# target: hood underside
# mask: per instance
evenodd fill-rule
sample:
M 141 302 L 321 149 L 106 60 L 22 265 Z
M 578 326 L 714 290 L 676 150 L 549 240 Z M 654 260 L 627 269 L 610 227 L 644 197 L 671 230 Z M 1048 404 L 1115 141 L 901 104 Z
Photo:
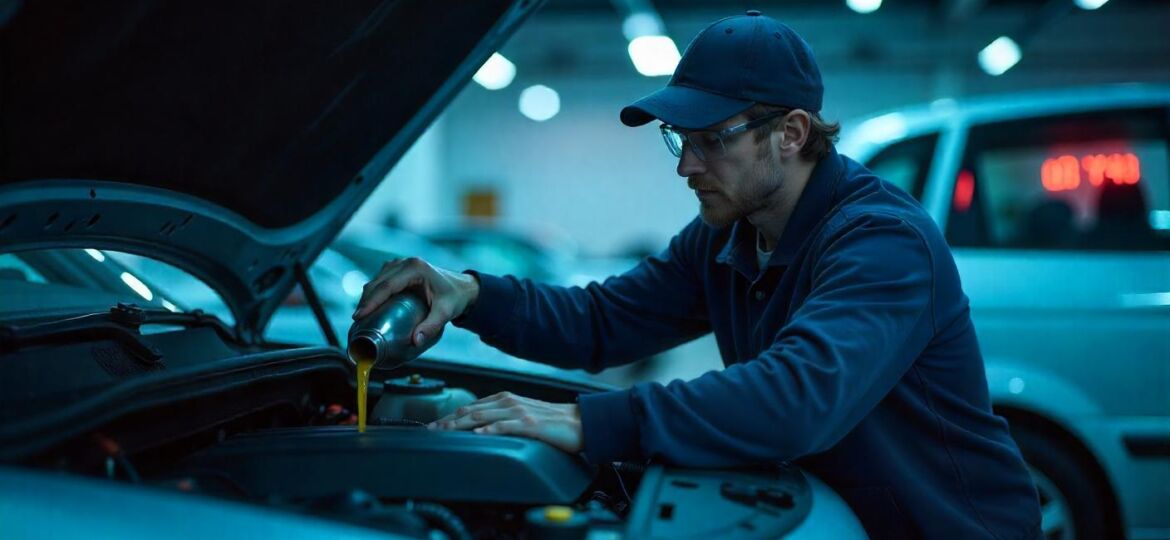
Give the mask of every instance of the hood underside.
M 4 250 L 73 246 L 121 249 L 161 259 L 193 272 L 223 293 L 246 334 L 261 327 L 294 283 L 294 265 L 307 266 L 331 240 L 386 173 L 483 62 L 539 2 L 493 0 L 469 2 L 399 1 L 293 2 L 225 2 L 48 0 L 21 4 L 0 27 L 0 142 L 0 247 Z

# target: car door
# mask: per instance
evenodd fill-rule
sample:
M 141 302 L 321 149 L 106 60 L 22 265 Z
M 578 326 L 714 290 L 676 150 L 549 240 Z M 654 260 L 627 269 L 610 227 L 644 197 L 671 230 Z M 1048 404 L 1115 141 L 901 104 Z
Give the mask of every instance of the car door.
M 956 176 L 945 231 L 958 259 L 986 356 L 1024 357 L 1029 364 L 1058 373 L 1093 396 L 1107 414 L 1170 416 L 1166 394 L 1170 384 L 1170 219 L 1170 173 L 1166 112 L 1165 108 L 1105 111 L 976 125 L 970 129 L 960 169 Z M 1107 358 L 1111 369 L 1102 369 Z
M 971 305 L 997 407 L 1020 406 L 1055 420 L 1077 435 L 1095 455 L 1116 492 L 1131 526 L 1158 526 L 1167 522 L 1157 507 L 1170 477 L 1170 461 L 1145 451 L 1170 441 L 1170 167 L 1166 108 L 1150 107 L 1109 110 L 978 124 L 972 126 L 953 181 L 945 226 Z M 1076 476 L 1091 478 L 1087 465 L 1068 475 L 1050 468 L 1056 486 L 1078 516 Z M 1037 448 L 1021 447 L 1034 466 L 1053 466 L 1044 457 L 1062 451 L 1077 455 L 1067 442 L 1051 438 Z

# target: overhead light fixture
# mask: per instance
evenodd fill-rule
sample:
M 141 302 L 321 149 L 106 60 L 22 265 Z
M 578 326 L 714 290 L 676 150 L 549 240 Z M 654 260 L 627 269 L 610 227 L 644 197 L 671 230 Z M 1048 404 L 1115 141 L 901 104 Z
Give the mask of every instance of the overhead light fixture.
M 357 298 L 361 296 L 364 286 L 370 279 L 362 272 L 358 270 L 350 270 L 343 275 L 341 284 L 344 291 L 347 295 Z
M 497 90 L 502 89 L 510 85 L 514 78 L 516 73 L 515 65 L 505 57 L 497 53 L 493 53 L 474 75 L 472 80 L 489 90 Z
M 882 4 L 882 0 L 846 0 L 846 4 L 849 8 L 858 13 L 865 14 L 871 13 L 878 10 Z
M 978 61 L 982 69 L 987 73 L 994 76 L 998 76 L 1006 72 L 1019 62 L 1022 56 L 1018 44 L 1008 36 L 1000 36 L 978 53 Z
M 146 300 L 149 301 L 153 300 L 153 294 L 147 286 L 135 276 L 127 272 L 123 272 L 120 277 L 123 282 Z
M 100 251 L 90 248 L 83 250 L 94 259 L 99 262 L 104 262 L 105 258 L 104 254 Z
M 560 106 L 559 94 L 555 90 L 543 85 L 534 85 L 522 91 L 519 100 L 519 109 L 522 114 L 535 121 L 542 122 L 552 118 L 559 112 Z
M 640 36 L 630 41 L 628 51 L 636 69 L 641 75 L 651 77 L 672 75 L 681 58 L 678 48 L 670 37 L 662 35 Z
M 1108 0 L 1075 0 L 1075 3 L 1079 8 L 1087 10 L 1094 10 L 1099 8 L 1108 2 Z
M 661 19 L 655 13 L 649 12 L 637 12 L 631 14 L 624 19 L 622 25 L 623 34 L 629 42 L 639 37 L 651 35 L 662 35 L 665 33 Z

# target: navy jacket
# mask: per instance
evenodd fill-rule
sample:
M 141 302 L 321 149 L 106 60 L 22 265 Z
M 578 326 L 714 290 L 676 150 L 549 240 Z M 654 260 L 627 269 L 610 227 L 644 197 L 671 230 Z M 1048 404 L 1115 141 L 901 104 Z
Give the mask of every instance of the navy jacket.
M 642 383 L 626 390 L 580 396 L 586 458 L 597 463 L 651 458 L 681 466 L 724 467 L 791 460 L 839 491 L 873 537 L 896 537 L 1033 539 L 1039 535 L 1040 514 L 1036 491 L 1004 420 L 992 413 L 980 350 L 954 260 L 940 230 L 915 200 L 851 160 L 834 152 L 817 165 L 764 272 L 759 272 L 755 249 L 756 231 L 747 220 L 716 230 L 696 219 L 675 236 L 666 250 L 624 274 L 583 288 L 565 288 L 479 273 L 480 298 L 456 324 L 477 332 L 484 341 L 514 355 L 562 367 L 596 370 L 633 361 L 714 331 L 725 369 L 671 384 Z

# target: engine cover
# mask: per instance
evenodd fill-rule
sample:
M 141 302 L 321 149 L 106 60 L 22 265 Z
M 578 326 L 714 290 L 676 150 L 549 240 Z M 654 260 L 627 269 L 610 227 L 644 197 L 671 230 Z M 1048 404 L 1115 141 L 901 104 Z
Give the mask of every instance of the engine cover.
M 255 497 L 277 496 L 314 498 L 343 493 L 359 488 L 379 497 L 464 502 L 535 504 L 568 504 L 578 499 L 592 482 L 593 470 L 580 459 L 538 441 L 516 437 L 480 435 L 466 432 L 434 431 L 412 427 L 373 426 L 360 435 L 353 426 L 277 429 L 234 436 L 218 445 L 185 459 L 179 472 L 196 476 L 210 472 L 228 476 Z

